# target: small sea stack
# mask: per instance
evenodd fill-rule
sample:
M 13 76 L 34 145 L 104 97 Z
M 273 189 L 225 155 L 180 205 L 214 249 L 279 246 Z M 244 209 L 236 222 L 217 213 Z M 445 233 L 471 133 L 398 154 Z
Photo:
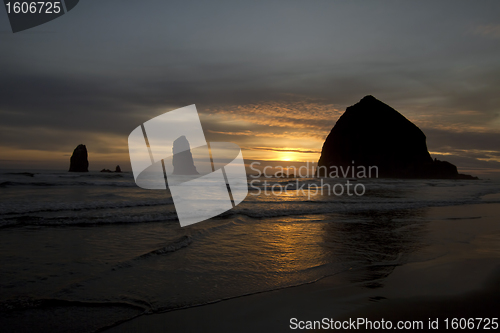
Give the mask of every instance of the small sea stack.
M 119 165 L 117 165 L 115 169 L 115 171 L 109 170 L 111 169 L 107 169 L 105 168 L 103 169 L 99 172 L 108 173 L 122 173 L 121 169 Z
M 89 164 L 88 159 L 88 155 L 87 150 L 85 145 L 81 144 L 74 149 L 74 150 L 72 155 L 70 159 L 70 165 L 69 172 L 88 172 L 88 168 Z
M 172 149 L 173 153 L 173 157 L 172 162 L 174 169 L 172 174 L 181 175 L 194 175 L 199 174 L 196 169 L 190 149 L 190 145 L 188 141 L 185 136 L 181 136 L 173 142 L 173 147 Z

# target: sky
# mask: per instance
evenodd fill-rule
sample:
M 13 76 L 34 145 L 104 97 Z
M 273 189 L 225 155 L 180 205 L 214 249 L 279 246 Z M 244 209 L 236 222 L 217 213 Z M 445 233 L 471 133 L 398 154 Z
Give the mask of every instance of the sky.
M 325 138 L 345 109 L 369 94 L 393 107 L 423 130 L 431 156 L 457 164 L 459 171 L 480 175 L 500 172 L 500 1 L 271 1 L 182 1 L 82 0 L 71 12 L 45 24 L 13 35 L 5 10 L 0 8 L 0 169 L 67 169 L 72 151 L 81 142 L 89 149 L 90 170 L 113 168 L 119 163 L 124 170 L 130 170 L 127 139 L 131 131 L 149 119 L 179 107 L 196 104 L 207 140 L 234 142 L 242 147 L 244 159 L 252 160 L 317 161 Z

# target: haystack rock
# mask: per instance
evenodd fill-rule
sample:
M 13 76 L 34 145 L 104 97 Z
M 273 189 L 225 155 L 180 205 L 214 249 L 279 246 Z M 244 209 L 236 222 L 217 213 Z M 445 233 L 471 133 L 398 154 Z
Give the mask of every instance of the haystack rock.
M 427 149 L 425 135 L 418 127 L 393 108 L 369 95 L 364 97 L 356 104 L 347 108 L 344 114 L 340 117 L 324 143 L 318 165 L 327 167 L 328 173 L 333 167 L 342 168 L 363 166 L 367 169 L 371 166 L 378 166 L 378 177 L 387 178 L 437 178 L 460 179 L 472 179 L 476 177 L 459 174 L 456 166 L 448 162 L 432 159 Z M 318 176 L 325 176 L 325 168 L 318 168 Z
M 194 175 L 199 174 L 196 169 L 190 149 L 190 145 L 188 141 L 185 136 L 181 136 L 174 141 L 172 150 L 173 152 L 173 157 L 172 161 L 174 169 L 172 174 L 183 175 Z
M 89 164 L 88 159 L 88 155 L 87 150 L 85 145 L 81 144 L 75 148 L 75 149 L 70 159 L 70 165 L 69 172 L 88 172 L 88 168 Z

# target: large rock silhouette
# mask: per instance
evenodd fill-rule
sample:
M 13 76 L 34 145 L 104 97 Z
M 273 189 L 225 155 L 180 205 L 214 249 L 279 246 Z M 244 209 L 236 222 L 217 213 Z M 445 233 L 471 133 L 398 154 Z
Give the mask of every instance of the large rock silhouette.
M 172 162 L 174 169 L 172 174 L 181 175 L 194 175 L 199 174 L 196 169 L 190 149 L 190 145 L 188 141 L 185 136 L 181 136 L 173 142 L 173 147 L 172 149 L 173 153 L 173 157 Z
M 471 178 L 474 177 L 459 174 L 456 167 L 452 164 L 444 161 L 432 160 L 426 145 L 426 136 L 418 127 L 393 108 L 369 95 L 364 97 L 356 104 L 347 108 L 344 114 L 340 117 L 324 143 L 318 167 L 323 166 L 329 170 L 333 167 L 363 166 L 367 168 L 371 166 L 378 166 L 378 177 L 389 178 Z M 318 176 L 325 176 L 325 168 L 318 168 Z
M 75 148 L 73 153 L 70 159 L 70 165 L 69 172 L 88 172 L 88 168 L 89 164 L 88 159 L 88 155 L 87 150 L 85 145 L 81 144 Z

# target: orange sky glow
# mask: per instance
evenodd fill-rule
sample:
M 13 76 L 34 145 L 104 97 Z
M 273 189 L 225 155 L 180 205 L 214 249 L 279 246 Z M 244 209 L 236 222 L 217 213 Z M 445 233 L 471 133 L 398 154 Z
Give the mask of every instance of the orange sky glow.
M 236 105 L 217 108 L 198 108 L 207 141 L 225 141 L 237 143 L 242 149 L 245 160 L 296 162 L 317 162 L 320 156 L 323 143 L 332 128 L 347 106 L 329 104 L 322 101 L 298 96 L 295 102 L 263 102 L 258 104 Z M 80 143 L 86 144 L 89 152 L 90 169 L 95 171 L 105 168 L 113 168 L 117 165 L 121 165 L 123 170 L 130 170 L 127 144 L 128 132 L 121 135 L 111 135 L 104 133 L 95 133 L 89 136 L 87 132 L 80 142 L 61 143 L 60 149 L 50 151 L 42 149 L 22 150 L 11 147 L 3 147 L 3 168 L 37 165 L 41 168 L 58 169 L 67 169 L 73 148 Z M 478 113 L 466 110 L 451 113 L 443 112 L 433 112 L 431 108 L 412 107 L 411 105 L 395 106 L 395 108 L 425 131 L 429 129 L 445 130 L 457 133 L 472 131 L 483 133 L 498 133 L 497 125 L 474 124 L 470 120 Z M 463 149 L 459 150 L 442 147 L 438 149 L 431 149 L 434 143 L 432 138 L 426 140 L 432 157 L 441 159 L 456 155 L 465 155 L 476 154 L 478 161 L 487 161 L 500 162 L 500 154 L 493 150 Z M 480 174 L 487 168 L 461 167 L 460 170 Z M 51 135 L 46 131 L 40 129 L 40 135 Z M 169 110 L 156 110 L 160 114 Z M 52 133 L 53 137 L 65 134 Z

